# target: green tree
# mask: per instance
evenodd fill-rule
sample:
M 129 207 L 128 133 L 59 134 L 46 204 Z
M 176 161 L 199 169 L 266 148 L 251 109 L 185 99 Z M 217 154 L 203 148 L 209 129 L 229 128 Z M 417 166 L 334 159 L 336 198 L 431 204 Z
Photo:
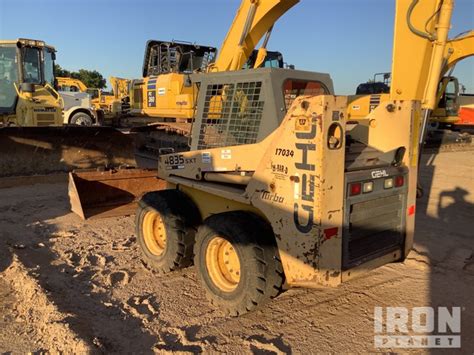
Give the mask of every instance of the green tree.
M 67 70 L 62 68 L 59 64 L 55 64 L 55 76 L 64 77 L 69 77 L 81 80 L 87 87 L 92 88 L 97 88 L 101 89 L 105 88 L 106 84 L 106 79 L 99 72 L 95 70 L 91 71 L 92 70 L 81 69 L 77 72 Z
M 67 70 L 62 68 L 59 64 L 55 64 L 54 67 L 54 73 L 56 77 L 71 77 L 71 72 Z
M 106 80 L 99 72 L 95 70 L 91 71 L 90 70 L 80 69 L 77 73 L 73 73 L 78 75 L 77 78 L 81 80 L 87 87 L 92 88 L 97 88 L 101 89 L 105 88 L 106 84 Z

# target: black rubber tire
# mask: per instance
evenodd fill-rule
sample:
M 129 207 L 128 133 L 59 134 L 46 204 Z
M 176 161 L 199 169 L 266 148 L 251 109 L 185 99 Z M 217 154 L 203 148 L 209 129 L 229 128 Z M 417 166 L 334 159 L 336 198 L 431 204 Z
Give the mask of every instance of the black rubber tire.
M 242 211 L 233 211 L 210 216 L 198 229 L 194 251 L 194 261 L 198 275 L 206 291 L 207 296 L 211 303 L 223 310 L 228 315 L 237 316 L 253 310 L 281 293 L 284 280 L 284 274 L 273 232 L 270 225 L 255 214 Z M 206 264 L 206 250 L 210 242 L 217 234 L 231 243 L 237 253 L 241 266 L 239 283 L 233 291 L 225 292 L 216 286 L 209 275 Z
M 70 122 L 71 124 L 85 126 L 92 126 L 94 122 L 93 118 L 89 115 L 87 113 L 81 112 L 77 112 L 79 113 L 76 113 L 71 117 Z
M 193 249 L 197 227 L 201 221 L 200 213 L 193 201 L 184 193 L 178 190 L 163 190 L 161 191 L 149 192 L 142 197 L 139 202 L 135 222 L 137 239 L 142 252 L 144 262 L 150 267 L 160 273 L 166 273 L 193 265 Z M 150 252 L 144 240 L 143 227 L 143 223 L 144 217 L 148 211 L 153 211 L 159 213 L 162 219 L 166 229 L 167 236 L 165 249 L 162 254 L 158 256 Z

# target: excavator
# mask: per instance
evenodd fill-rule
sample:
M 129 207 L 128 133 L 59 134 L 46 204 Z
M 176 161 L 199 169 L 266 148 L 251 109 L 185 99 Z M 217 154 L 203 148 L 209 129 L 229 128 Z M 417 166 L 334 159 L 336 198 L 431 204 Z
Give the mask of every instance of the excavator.
M 214 62 L 217 54 L 217 48 L 208 46 L 177 41 L 167 41 L 151 40 L 146 43 L 142 73 L 143 79 L 134 79 L 130 81 L 130 115 L 141 117 L 149 117 L 148 122 L 152 123 L 168 121 L 172 120 L 179 123 L 186 122 L 192 122 L 195 112 L 195 104 L 198 88 L 189 81 L 189 73 L 204 73 L 208 71 L 231 70 L 227 68 L 220 69 Z M 261 66 L 282 68 L 284 66 L 282 53 L 274 51 L 266 51 L 265 58 L 257 58 L 259 51 L 253 50 L 240 70 Z M 267 45 L 270 34 L 267 34 L 262 48 Z
M 329 88 L 331 84 L 328 76 L 302 83 L 297 71 L 288 72 L 283 69 L 257 69 L 191 75 L 191 82 L 199 82 L 196 118 L 192 128 L 191 151 L 160 154 L 158 165 L 158 177 L 166 183 L 166 189 L 148 192 L 140 200 L 135 219 L 137 239 L 144 261 L 158 272 L 165 273 L 193 265 L 211 303 L 231 315 L 237 316 L 256 309 L 290 287 L 320 288 L 337 286 L 344 282 L 366 275 L 368 271 L 388 263 L 404 261 L 413 246 L 419 159 L 428 121 L 437 104 L 440 79 L 456 54 L 450 51 L 454 42 L 447 39 L 455 0 L 396 0 L 391 86 L 389 95 L 363 119 L 355 120 L 349 116 L 356 97 L 334 95 Z M 247 51 L 243 42 L 241 51 L 231 55 L 232 68 L 240 68 Z M 319 91 L 294 96 L 284 88 L 288 87 L 307 89 L 318 85 Z
M 462 60 L 474 55 L 474 31 L 467 31 L 448 41 L 445 51 L 446 62 L 444 63 L 442 73 L 440 77 L 435 109 L 431 112 L 430 120 L 432 127 L 438 127 L 453 126 L 460 120 L 458 115 L 461 106 L 472 102 L 460 95 L 458 78 L 451 75 L 457 63 Z M 363 83 L 359 85 L 349 107 L 349 114 L 351 119 L 360 119 L 364 117 L 381 103 L 390 98 L 390 79 L 391 73 L 377 73 L 371 82 Z M 376 79 L 382 76 L 382 80 Z
M 196 84 L 189 80 L 189 74 L 196 73 L 217 72 L 238 70 L 251 65 L 255 68 L 264 65 L 265 61 L 280 60 L 283 66 L 281 53 L 275 52 L 268 52 L 266 48 L 272 31 L 273 25 L 280 17 L 298 2 L 298 0 L 274 1 L 263 1 L 249 0 L 242 2 L 217 56 L 217 51 L 215 47 L 175 41 L 170 42 L 151 40 L 147 42 L 144 57 L 142 79 L 132 81 L 130 93 L 131 99 L 131 113 L 165 119 L 170 118 L 175 119 L 179 122 L 186 122 L 192 120 L 195 114 L 195 103 L 199 89 Z M 255 48 L 263 37 L 263 44 L 254 55 Z

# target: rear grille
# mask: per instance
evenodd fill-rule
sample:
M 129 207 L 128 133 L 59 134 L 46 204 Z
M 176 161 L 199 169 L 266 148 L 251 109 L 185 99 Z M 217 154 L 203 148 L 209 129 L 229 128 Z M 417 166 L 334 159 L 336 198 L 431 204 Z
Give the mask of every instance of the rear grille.
M 53 113 L 37 113 L 36 116 L 37 125 L 40 126 L 47 126 L 54 125 L 55 123 L 55 114 Z
M 404 195 L 400 194 L 385 197 L 381 197 L 367 201 L 352 203 L 348 206 L 349 210 L 348 222 L 344 240 L 344 266 L 346 269 L 377 257 L 400 247 L 403 243 L 403 224 L 404 222 L 402 214 L 404 203 Z

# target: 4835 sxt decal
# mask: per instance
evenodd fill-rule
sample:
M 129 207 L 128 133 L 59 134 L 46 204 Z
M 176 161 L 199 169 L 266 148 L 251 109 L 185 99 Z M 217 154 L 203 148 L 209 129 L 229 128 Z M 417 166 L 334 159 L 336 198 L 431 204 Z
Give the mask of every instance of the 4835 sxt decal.
M 166 168 L 167 170 L 178 169 L 183 169 L 186 164 L 189 164 L 196 163 L 197 158 L 187 158 L 183 156 L 185 155 L 180 154 L 178 155 L 174 155 L 166 156 L 165 161 L 164 159 L 164 164 L 168 166 Z

